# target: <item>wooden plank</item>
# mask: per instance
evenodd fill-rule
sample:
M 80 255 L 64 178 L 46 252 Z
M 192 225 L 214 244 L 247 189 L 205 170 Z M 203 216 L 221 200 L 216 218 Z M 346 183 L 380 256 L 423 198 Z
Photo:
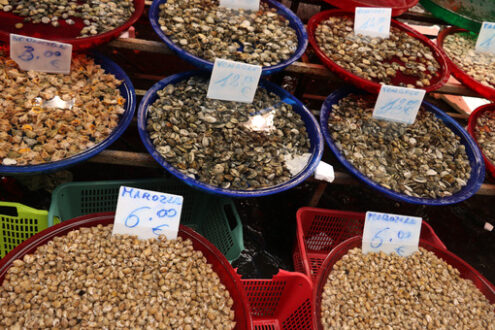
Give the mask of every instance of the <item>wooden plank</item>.
M 163 42 L 147 40 L 135 38 L 120 38 L 110 42 L 108 45 L 112 47 L 124 49 L 138 50 L 143 51 L 154 53 L 158 53 L 163 54 L 170 55 L 174 54 Z
M 321 197 L 325 191 L 326 187 L 327 187 L 328 183 L 323 181 L 324 182 L 320 182 L 317 187 L 313 194 L 313 195 L 308 204 L 308 206 L 312 207 L 316 207 L 318 205 L 321 198 Z
M 89 160 L 90 162 L 99 163 L 119 165 L 135 166 L 142 167 L 147 167 L 156 168 L 161 166 L 152 158 L 152 156 L 146 153 L 141 153 L 125 151 L 115 150 L 105 150 Z

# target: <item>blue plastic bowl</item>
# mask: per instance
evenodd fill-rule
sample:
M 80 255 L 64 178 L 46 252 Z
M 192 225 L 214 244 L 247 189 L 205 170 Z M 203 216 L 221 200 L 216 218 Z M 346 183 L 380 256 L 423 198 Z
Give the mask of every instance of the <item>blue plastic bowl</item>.
M 431 112 L 438 118 L 457 135 L 461 138 L 461 143 L 465 146 L 467 155 L 469 159 L 471 168 L 471 176 L 466 185 L 458 192 L 451 196 L 434 199 L 430 198 L 421 198 L 409 196 L 386 188 L 377 183 L 362 173 L 349 162 L 334 143 L 328 129 L 328 121 L 329 115 L 332 110 L 332 105 L 337 104 L 339 101 L 350 93 L 359 94 L 363 94 L 363 92 L 349 87 L 337 90 L 328 96 L 322 106 L 320 114 L 320 122 L 323 135 L 328 145 L 339 161 L 355 176 L 371 187 L 398 201 L 406 202 L 414 204 L 433 205 L 445 205 L 457 203 L 466 200 L 477 192 L 480 188 L 485 176 L 485 169 L 483 159 L 481 153 L 476 144 L 469 134 L 454 120 L 443 112 L 438 108 L 427 102 L 423 102 L 423 106 L 426 110 Z
M 133 117 L 136 105 L 136 97 L 134 88 L 130 80 L 124 71 L 115 63 L 108 58 L 98 53 L 91 53 L 91 57 L 95 60 L 95 63 L 101 65 L 105 72 L 113 74 L 116 78 L 123 81 L 119 88 L 121 96 L 126 99 L 125 112 L 121 117 L 118 125 L 113 131 L 105 140 L 93 147 L 75 155 L 58 161 L 39 164 L 35 165 L 11 166 L 0 165 L 0 174 L 17 175 L 34 174 L 44 172 L 52 172 L 78 163 L 88 159 L 99 153 L 108 147 L 122 135 L 129 125 Z
M 289 22 L 289 26 L 293 28 L 296 32 L 298 40 L 298 46 L 294 54 L 287 60 L 273 66 L 263 67 L 262 70 L 262 75 L 267 75 L 281 70 L 293 63 L 302 56 L 308 44 L 308 37 L 303 24 L 299 18 L 291 11 L 276 0 L 261 0 L 264 2 L 268 3 L 270 7 L 276 8 L 278 13 L 286 18 Z M 173 41 L 163 33 L 158 22 L 159 16 L 159 5 L 166 2 L 168 0 L 154 0 L 149 11 L 149 19 L 152 27 L 158 35 L 167 45 L 170 49 L 177 53 L 178 56 L 186 61 L 191 63 L 200 69 L 211 71 L 214 63 L 193 55 L 172 42 Z
M 149 89 L 143 98 L 138 109 L 138 130 L 142 141 L 148 151 L 157 162 L 172 174 L 192 187 L 211 193 L 236 197 L 255 197 L 268 195 L 278 193 L 294 187 L 301 183 L 314 172 L 321 159 L 323 151 L 323 139 L 317 122 L 313 116 L 309 111 L 299 100 L 282 88 L 272 83 L 265 80 L 260 80 L 260 87 L 266 88 L 270 92 L 277 94 L 286 103 L 291 104 L 294 111 L 300 115 L 306 126 L 311 145 L 310 152 L 312 154 L 305 168 L 298 174 L 285 183 L 279 185 L 257 190 L 242 190 L 224 189 L 220 187 L 204 183 L 189 177 L 178 170 L 167 162 L 156 150 L 152 142 L 146 129 L 146 125 L 148 106 L 154 103 L 157 98 L 157 91 L 162 90 L 167 84 L 174 84 L 193 76 L 201 75 L 208 78 L 208 74 L 200 71 L 190 71 L 170 76 L 158 82 Z

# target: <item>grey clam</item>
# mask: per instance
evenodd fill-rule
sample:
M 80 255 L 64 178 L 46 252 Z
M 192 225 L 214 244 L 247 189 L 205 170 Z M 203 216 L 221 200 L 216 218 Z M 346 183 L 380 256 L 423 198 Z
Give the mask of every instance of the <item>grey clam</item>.
M 157 92 L 159 98 L 147 109 L 147 129 L 151 140 L 156 149 L 169 164 L 186 175 L 207 184 L 234 190 L 252 190 L 270 187 L 287 182 L 302 169 L 295 169 L 288 165 L 287 161 L 310 154 L 310 142 L 304 123 L 299 114 L 295 113 L 291 105 L 282 103 L 279 97 L 263 88 L 258 88 L 252 104 L 208 99 L 206 95 L 208 85 L 206 80 L 199 77 L 192 77 Z
M 328 121 L 328 130 L 335 144 L 348 161 L 362 173 L 385 188 L 414 197 L 427 198 L 437 198 L 451 196 L 462 189 L 470 178 L 471 168 L 464 145 L 460 142 L 460 138 L 432 113 L 421 108 L 414 124 L 409 125 L 373 119 L 372 114 L 375 100 L 358 95 L 350 94 L 340 100 L 338 104 L 334 105 Z

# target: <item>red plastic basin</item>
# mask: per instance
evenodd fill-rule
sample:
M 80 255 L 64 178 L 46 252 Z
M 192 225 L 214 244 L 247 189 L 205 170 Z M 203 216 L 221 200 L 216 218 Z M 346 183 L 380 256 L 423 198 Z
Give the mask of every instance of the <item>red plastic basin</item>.
M 181 225 L 179 229 L 179 236 L 192 241 L 194 249 L 201 251 L 218 276 L 229 292 L 234 302 L 233 308 L 235 312 L 236 329 L 252 329 L 252 321 L 247 298 L 243 289 L 241 281 L 236 273 L 228 261 L 216 247 L 199 234 L 187 227 Z M 91 227 L 99 225 L 109 225 L 114 223 L 114 212 L 107 212 L 82 216 L 66 221 L 51 227 L 33 236 L 14 249 L 0 260 L 0 286 L 2 283 L 6 273 L 14 260 L 22 258 L 24 255 L 34 253 L 38 247 L 48 242 L 57 236 L 62 236 L 73 230 L 83 227 Z
M 483 156 L 486 168 L 495 179 L 495 166 L 490 159 L 487 158 L 484 153 L 476 138 L 475 132 L 477 125 L 477 119 L 482 113 L 490 111 L 491 112 L 495 111 L 495 103 L 490 103 L 492 104 L 487 104 L 479 107 L 472 112 L 470 116 L 468 121 L 468 125 L 467 129 L 469 134 L 473 137 L 481 151 Z M 495 127 L 491 128 L 495 130 Z
M 361 247 L 362 236 L 355 236 L 343 242 L 333 249 L 326 259 L 322 266 L 322 270 L 319 275 L 313 291 L 313 299 L 315 310 L 313 317 L 313 323 L 317 329 L 322 329 L 321 318 L 321 294 L 327 281 L 329 275 L 333 268 L 333 265 L 339 260 L 351 249 L 357 247 Z M 487 298 L 491 304 L 495 303 L 495 290 L 492 284 L 467 263 L 448 250 L 440 249 L 423 240 L 420 240 L 419 246 L 435 253 L 438 257 L 459 270 L 461 277 L 472 281 L 476 286 Z
M 479 94 L 485 98 L 495 101 L 495 88 L 490 87 L 482 84 L 467 74 L 449 58 L 443 47 L 444 39 L 449 35 L 462 32 L 469 33 L 469 31 L 456 27 L 450 27 L 441 31 L 438 36 L 437 41 L 438 46 L 445 52 L 450 71 L 454 77 L 467 87 L 471 89 Z
M 349 12 L 354 13 L 356 7 L 373 7 L 392 8 L 392 16 L 398 16 L 404 13 L 409 9 L 413 7 L 417 4 L 419 0 L 323 0 L 326 2 L 336 7 Z
M 76 38 L 83 27 L 84 27 L 83 20 L 79 18 L 73 19 L 76 23 L 70 26 L 62 19 L 59 20 L 59 27 L 54 27 L 50 24 L 36 24 L 23 22 L 24 17 L 15 15 L 10 12 L 7 13 L 0 10 L 0 40 L 9 44 L 10 33 L 18 34 L 38 38 L 57 41 L 72 44 L 74 51 L 80 51 L 90 49 L 116 38 L 138 20 L 142 14 L 144 9 L 144 0 L 134 0 L 134 13 L 124 24 L 110 31 L 92 37 Z M 15 28 L 16 23 L 22 23 L 23 27 L 20 29 Z
M 307 25 L 308 38 L 317 55 L 323 64 L 345 81 L 371 93 L 379 93 L 381 87 L 380 83 L 362 78 L 341 67 L 325 54 L 320 48 L 315 38 L 315 31 L 319 23 L 331 17 L 347 17 L 353 20 L 355 16 L 342 10 L 327 10 L 314 15 L 309 21 Z M 391 26 L 399 29 L 405 32 L 414 38 L 419 40 L 430 48 L 434 57 L 440 66 L 437 76 L 432 79 L 430 85 L 422 88 L 428 92 L 433 91 L 443 86 L 447 81 L 449 77 L 449 69 L 446 56 L 438 47 L 427 38 L 415 30 L 402 23 L 395 20 L 391 20 Z M 417 80 L 398 72 L 395 78 L 392 79 L 391 85 L 398 85 L 399 83 L 412 84 L 414 85 Z M 403 63 L 394 59 L 395 62 Z

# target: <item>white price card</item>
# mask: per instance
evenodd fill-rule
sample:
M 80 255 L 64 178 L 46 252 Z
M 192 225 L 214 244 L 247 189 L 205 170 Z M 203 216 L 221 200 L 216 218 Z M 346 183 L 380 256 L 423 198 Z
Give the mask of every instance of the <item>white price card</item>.
M 208 88 L 207 97 L 209 98 L 222 100 L 248 103 L 252 103 L 258 85 L 262 70 L 261 66 L 248 64 L 229 60 L 219 59 L 215 59 L 215 60 Z
M 169 239 L 176 239 L 178 231 L 183 201 L 183 197 L 181 196 L 146 190 L 124 186 L 120 186 L 114 225 L 112 234 L 121 234 L 136 235 L 140 239 L 156 238 L 160 235 L 164 235 Z
M 383 8 L 361 7 L 356 7 L 355 13 L 354 28 L 354 35 L 360 34 L 368 36 L 373 37 L 389 38 L 390 31 L 391 17 L 391 8 Z
M 235 9 L 242 9 L 258 11 L 259 10 L 260 0 L 219 0 L 219 6 L 222 7 L 230 8 Z
M 35 38 L 23 36 L 22 35 L 10 34 L 10 56 L 19 66 L 23 70 L 32 70 L 41 72 L 60 73 L 64 73 L 66 74 L 70 72 L 72 53 L 72 45 L 70 44 Z
M 476 43 L 475 50 L 481 52 L 487 52 L 495 54 L 495 22 L 483 22 L 478 38 Z
M 418 248 L 421 226 L 422 222 L 422 218 L 409 216 L 381 213 L 368 211 L 366 215 L 362 241 L 362 250 L 363 254 L 371 252 L 383 252 L 389 254 L 394 252 L 401 256 L 408 256 L 419 250 Z
M 376 119 L 398 122 L 406 124 L 412 124 L 415 120 L 425 95 L 426 90 L 385 85 L 382 85 L 373 111 L 372 117 Z

